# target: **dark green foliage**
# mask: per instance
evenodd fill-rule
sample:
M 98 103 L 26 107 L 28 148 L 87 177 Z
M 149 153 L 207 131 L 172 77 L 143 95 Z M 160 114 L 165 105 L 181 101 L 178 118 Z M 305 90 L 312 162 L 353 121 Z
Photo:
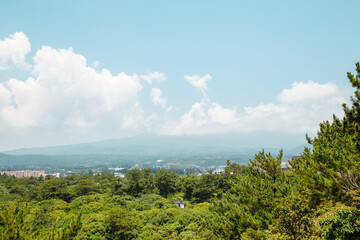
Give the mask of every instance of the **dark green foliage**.
M 195 188 L 192 194 L 195 202 L 202 202 L 209 201 L 211 197 L 216 197 L 220 191 L 220 190 L 217 185 L 218 185 L 218 176 L 220 175 L 212 174 L 204 174 L 206 175 L 202 175 Z
M 132 195 L 134 196 L 138 196 L 143 190 L 143 187 L 141 181 L 141 171 L 138 169 L 133 169 L 127 173 L 126 177 L 128 181 L 128 188 L 127 192 Z
M 141 183 L 143 190 L 142 188 L 142 193 L 149 194 L 149 193 L 153 193 L 157 191 L 156 187 L 155 182 L 154 174 L 153 174 L 151 169 L 150 168 L 146 168 L 142 170 L 141 174 L 141 178 L 140 185 Z
M 66 201 L 68 201 L 71 199 L 70 194 L 67 190 L 67 186 L 65 182 L 60 179 L 50 179 L 48 180 L 44 180 L 40 185 L 38 194 L 37 198 L 40 200 L 52 199 L 55 198 L 62 199 Z
M 95 183 L 92 179 L 88 178 L 84 179 L 81 179 L 78 183 L 74 189 L 75 195 L 76 196 L 80 196 L 93 194 L 98 192 L 97 183 Z
M 181 179 L 181 183 L 182 189 L 184 193 L 184 199 L 188 200 L 188 201 L 192 200 L 193 196 L 193 194 L 194 190 L 198 184 L 198 177 L 191 175 L 190 175 Z
M 138 213 L 135 211 L 131 211 L 120 208 L 112 210 L 108 213 L 106 217 L 105 224 L 107 227 L 106 233 L 107 231 L 106 238 L 109 239 L 131 239 L 135 238 L 138 234 L 138 229 L 141 223 L 138 218 Z
M 175 173 L 168 170 L 167 170 L 161 169 L 163 170 L 158 171 L 155 178 L 156 186 L 159 190 L 160 195 L 165 197 L 169 195 L 170 194 L 175 193 L 177 189 L 177 185 L 178 175 Z
M 263 230 L 268 228 L 268 226 L 272 221 L 272 213 L 275 206 L 275 202 L 273 196 L 273 191 L 272 186 L 267 183 L 257 176 L 251 175 L 244 175 L 242 176 L 237 176 L 233 182 L 231 190 L 229 192 L 225 193 L 221 200 L 214 200 L 214 210 L 217 214 L 218 218 L 216 219 L 214 224 L 218 224 L 218 236 L 224 236 L 228 239 L 238 239 L 249 228 L 256 230 Z

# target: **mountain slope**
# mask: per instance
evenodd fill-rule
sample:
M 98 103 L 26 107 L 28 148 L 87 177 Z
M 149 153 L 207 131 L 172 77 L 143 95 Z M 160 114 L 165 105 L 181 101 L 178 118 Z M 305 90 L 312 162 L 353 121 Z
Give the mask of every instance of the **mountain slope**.
M 300 151 L 294 148 L 304 143 L 305 139 L 300 136 L 296 136 L 281 134 L 262 134 L 224 134 L 197 136 L 171 136 L 143 135 L 119 139 L 108 140 L 97 142 L 76 144 L 35 148 L 25 148 L 2 152 L 11 155 L 27 155 L 31 154 L 46 155 L 71 155 L 84 154 L 88 155 L 95 154 L 132 155 L 191 155 L 216 154 L 253 153 L 263 148 L 267 151 L 276 152 L 281 148 L 286 149 L 293 149 L 291 153 Z

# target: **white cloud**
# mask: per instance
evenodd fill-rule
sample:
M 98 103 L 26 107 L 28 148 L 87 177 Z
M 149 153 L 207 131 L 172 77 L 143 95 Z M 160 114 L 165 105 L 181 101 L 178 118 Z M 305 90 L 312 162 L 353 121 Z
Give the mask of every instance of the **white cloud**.
M 236 122 L 237 121 L 236 112 L 234 109 L 229 109 L 223 108 L 220 104 L 214 103 L 212 103 L 212 105 L 208 110 L 208 115 L 213 122 L 223 124 L 223 125 L 232 124 Z
M 155 81 L 162 82 L 166 80 L 166 77 L 164 73 L 155 71 L 156 72 L 149 72 L 145 75 L 141 75 L 140 77 L 150 84 L 152 84 L 154 80 Z
M 307 102 L 312 102 L 318 100 L 324 99 L 328 97 L 333 97 L 331 96 L 336 95 L 340 92 L 338 88 L 335 84 L 329 83 L 325 84 L 321 84 L 311 81 L 306 82 L 308 83 L 301 82 L 297 82 L 293 83 L 291 89 L 284 89 L 278 97 L 278 101 L 286 103 Z
M 273 131 L 278 131 L 296 133 L 313 133 L 317 131 L 320 122 L 331 119 L 333 114 L 339 116 L 343 116 L 341 104 L 345 102 L 342 91 L 335 85 L 331 83 L 322 84 L 309 81 L 306 83 L 293 83 L 291 89 L 285 89 L 277 96 L 278 102 L 276 103 L 263 104 L 253 107 L 246 107 L 243 122 L 247 127 L 246 131 L 262 130 Z
M 3 147 L 11 141 L 17 146 L 22 143 L 26 146 L 33 142 L 37 144 L 53 144 L 90 141 L 100 139 L 112 138 L 158 130 L 162 134 L 171 135 L 237 132 L 267 131 L 295 133 L 316 132 L 319 123 L 327 119 L 331 119 L 333 113 L 341 117 L 342 113 L 341 103 L 345 102 L 343 92 L 333 83 L 320 84 L 312 81 L 293 83 L 291 87 L 280 92 L 274 102 L 245 107 L 240 111 L 233 107 L 223 106 L 219 103 L 211 101 L 206 95 L 207 84 L 211 79 L 211 75 L 184 75 L 185 80 L 203 92 L 202 100 L 194 103 L 176 119 L 170 118 L 182 108 L 168 106 L 167 99 L 163 97 L 161 89 L 152 87 L 150 95 L 153 103 L 162 107 L 161 111 L 144 113 L 139 96 L 143 87 L 140 80 L 142 79 L 151 84 L 155 81 L 165 81 L 165 75 L 160 72 L 153 72 L 143 75 L 121 73 L 114 76 L 108 69 L 97 70 L 87 65 L 86 58 L 70 49 L 55 49 L 45 45 L 35 53 L 31 75 L 24 81 L 13 78 L 0 82 L 0 143 Z M 17 33 L 0 42 L 0 70 L 14 67 L 27 68 L 31 66 L 25 62 L 25 56 L 30 50 L 30 44 L 25 34 Z M 99 65 L 95 61 L 94 68 Z
M 220 133 L 229 131 L 234 130 L 232 125 L 237 123 L 236 115 L 236 111 L 232 109 L 223 108 L 220 104 L 212 102 L 205 98 L 201 102 L 197 102 L 192 105 L 190 110 L 181 116 L 179 120 L 175 121 L 169 121 L 164 127 L 161 131 L 162 134 L 167 135 L 186 135 L 199 134 Z
M 27 54 L 31 51 L 30 43 L 26 35 L 22 32 L 17 32 L 12 35 L 4 40 L 0 40 L 0 70 L 4 70 L 9 69 L 12 64 L 19 68 L 25 69 L 29 69 L 30 65 L 25 62 L 25 58 Z
M 158 105 L 164 108 L 166 108 L 167 104 L 167 99 L 162 97 L 162 91 L 158 88 L 152 88 L 151 91 L 152 102 L 156 105 Z
M 168 122 L 164 127 L 164 128 L 161 133 L 167 135 L 173 135 L 194 134 L 199 133 L 199 132 L 204 125 L 208 122 L 208 120 L 206 112 L 204 108 L 205 103 L 202 101 L 203 102 L 198 102 L 194 103 L 189 111 L 182 115 L 180 119 L 178 121 L 174 122 Z
M 192 85 L 200 90 L 204 93 L 207 89 L 207 82 L 211 80 L 211 75 L 207 74 L 202 77 L 198 75 L 185 75 L 184 77 L 187 81 L 188 82 Z
M 282 132 L 293 133 L 297 134 L 314 133 L 318 130 L 319 123 L 325 120 L 331 119 L 334 113 L 338 116 L 342 116 L 342 109 L 341 105 L 345 100 L 342 92 L 336 85 L 329 83 L 321 84 L 310 81 L 306 83 L 294 83 L 290 89 L 284 89 L 277 97 L 278 101 L 274 103 L 262 104 L 252 107 L 245 107 L 243 112 L 239 112 L 234 109 L 222 107 L 220 104 L 212 102 L 204 96 L 202 101 L 194 103 L 191 107 L 189 111 L 184 114 L 176 121 L 168 121 L 162 131 L 162 134 L 169 135 L 194 134 L 224 133 L 227 132 L 248 132 L 259 131 Z
M 57 50 L 50 47 L 42 47 L 36 54 L 34 58 L 34 77 L 30 77 L 25 81 L 12 79 L 0 84 L 0 121 L 5 125 L 14 130 L 30 131 L 29 129 L 67 134 L 72 137 L 85 136 L 110 133 L 120 133 L 125 129 L 138 129 L 146 126 L 146 119 L 137 95 L 142 88 L 137 75 L 128 75 L 124 73 L 113 75 L 104 68 L 100 73 L 86 65 L 86 59 L 81 55 L 74 53 L 72 49 L 61 49 Z M 0 132 L 1 136 L 6 133 Z

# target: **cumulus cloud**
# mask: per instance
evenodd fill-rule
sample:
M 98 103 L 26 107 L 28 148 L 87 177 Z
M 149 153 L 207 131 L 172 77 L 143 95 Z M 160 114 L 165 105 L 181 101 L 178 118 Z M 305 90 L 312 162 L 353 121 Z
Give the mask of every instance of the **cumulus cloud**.
M 318 124 L 325 120 L 331 119 L 333 113 L 341 117 L 342 113 L 341 103 L 345 102 L 342 91 L 335 85 L 331 83 L 321 84 L 311 81 L 304 83 L 305 82 L 294 83 L 291 88 L 283 90 L 277 97 L 277 102 L 265 104 L 262 103 L 253 107 L 245 107 L 243 113 L 233 108 L 226 108 L 204 97 L 202 101 L 194 103 L 191 107 L 189 111 L 184 114 L 176 121 L 169 121 L 161 132 L 166 135 L 197 134 L 236 132 L 266 131 L 295 133 L 315 133 L 318 129 Z
M 87 65 L 86 60 L 82 55 L 74 53 L 72 49 L 54 49 L 46 46 L 38 50 L 34 58 L 33 77 L 29 77 L 26 81 L 11 79 L 0 84 L 0 125 L 7 126 L 15 131 L 21 129 L 24 133 L 28 129 L 55 132 L 72 136 L 80 135 L 89 136 L 93 133 L 102 135 L 107 132 L 119 132 L 128 129 L 138 129 L 146 126 L 146 119 L 137 95 L 142 88 L 137 75 L 128 75 L 124 73 L 113 75 L 107 69 L 103 69 L 99 72 Z
M 184 77 L 187 81 L 189 83 L 200 90 L 204 93 L 207 89 L 207 82 L 211 80 L 212 79 L 211 75 L 207 74 L 202 77 L 198 75 L 185 75 Z
M 166 108 L 167 104 L 167 99 L 162 97 L 162 91 L 158 88 L 152 88 L 151 91 L 152 102 L 156 105 L 158 105 L 164 108 Z
M 312 81 L 305 82 L 293 83 L 291 89 L 284 89 L 277 97 L 278 101 L 275 103 L 263 104 L 253 107 L 245 107 L 245 112 L 243 120 L 245 125 L 247 126 L 247 131 L 259 130 L 278 131 L 297 133 L 305 133 L 303 132 L 313 133 L 318 130 L 318 125 L 321 121 L 332 119 L 332 113 L 342 117 L 342 109 L 341 104 L 345 102 L 342 91 L 335 85 L 331 83 L 320 84 Z
M 219 104 L 204 98 L 202 101 L 194 103 L 191 107 L 190 110 L 182 115 L 179 120 L 175 121 L 171 121 L 167 122 L 161 132 L 162 134 L 167 135 L 185 135 L 200 134 L 219 133 L 232 131 L 237 123 L 237 115 L 235 109 L 224 108 Z
M 166 80 L 166 77 L 164 73 L 155 71 L 156 72 L 149 72 L 145 75 L 141 75 L 140 77 L 144 80 L 150 84 L 152 84 L 154 80 L 155 81 L 162 82 Z
M 334 84 L 330 83 L 325 84 L 321 84 L 311 81 L 306 82 L 308 83 L 300 82 L 296 82 L 292 84 L 292 88 L 288 89 L 284 89 L 278 97 L 277 99 L 281 102 L 286 103 L 291 103 L 302 102 L 300 103 L 308 102 L 312 102 L 330 97 L 330 98 L 335 95 L 339 95 L 339 91 L 338 87 Z
M 0 40 L 0 70 L 4 70 L 8 69 L 13 65 L 16 67 L 29 70 L 30 66 L 25 60 L 26 55 L 31 51 L 31 46 L 29 40 L 26 35 L 22 32 L 17 32 L 12 35 L 4 40 Z
M 208 115 L 211 120 L 211 121 L 225 125 L 236 123 L 237 119 L 236 112 L 234 109 L 229 109 L 223 108 L 220 104 L 216 103 L 212 103 L 211 107 L 209 107 L 208 111 Z

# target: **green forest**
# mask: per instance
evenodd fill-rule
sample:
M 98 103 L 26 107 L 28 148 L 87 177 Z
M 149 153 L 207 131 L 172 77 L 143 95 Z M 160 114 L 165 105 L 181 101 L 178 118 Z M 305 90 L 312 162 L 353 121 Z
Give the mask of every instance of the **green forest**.
M 0 239 L 170 239 L 360 239 L 360 63 L 356 63 L 356 74 L 348 73 L 347 76 L 354 90 L 350 105 L 343 104 L 344 118 L 333 116 L 333 120 L 320 123 L 318 133 L 314 138 L 306 137 L 312 148 L 305 148 L 302 157 L 290 163 L 292 171 L 284 172 L 281 168 L 282 150 L 277 156 L 261 151 L 252 158 L 248 166 L 243 166 L 224 159 L 225 172 L 218 174 L 191 175 L 183 176 L 169 170 L 133 169 L 127 173 L 126 178 L 116 178 L 112 174 L 92 175 L 73 175 L 62 178 L 17 178 L 0 175 Z M 179 208 L 173 201 L 182 201 L 186 203 L 186 208 Z

